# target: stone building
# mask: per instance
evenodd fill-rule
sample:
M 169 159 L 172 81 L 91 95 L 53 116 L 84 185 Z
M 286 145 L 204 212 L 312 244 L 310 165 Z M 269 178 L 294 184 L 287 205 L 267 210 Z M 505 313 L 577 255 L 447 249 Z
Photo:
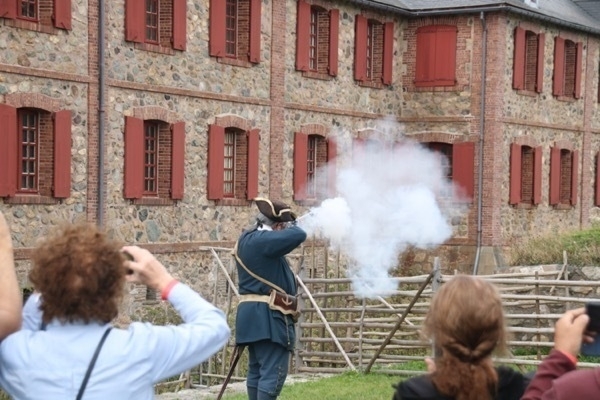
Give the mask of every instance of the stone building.
M 286 200 L 302 211 L 319 203 L 317 192 L 307 184 L 322 164 L 351 162 L 354 148 L 378 135 L 378 122 L 391 116 L 402 128 L 391 141 L 409 137 L 447 155 L 452 177 L 470 198 L 467 215 L 455 227 L 454 236 L 435 251 L 446 265 L 490 271 L 501 262 L 502 250 L 531 233 L 583 228 L 600 215 L 600 187 L 597 183 L 600 145 L 600 6 L 582 0 L 376 0 L 4 0 L 0 4 L 0 205 L 12 228 L 21 283 L 27 287 L 26 269 L 35 240 L 60 221 L 92 221 L 103 225 L 119 240 L 144 246 L 161 256 L 175 273 L 199 288 L 211 279 L 210 256 L 197 250 L 206 246 L 229 247 L 255 214 L 250 200 L 258 195 Z M 339 140 L 332 140 L 340 129 L 348 134 Z M 320 178 L 334 192 L 330 176 Z

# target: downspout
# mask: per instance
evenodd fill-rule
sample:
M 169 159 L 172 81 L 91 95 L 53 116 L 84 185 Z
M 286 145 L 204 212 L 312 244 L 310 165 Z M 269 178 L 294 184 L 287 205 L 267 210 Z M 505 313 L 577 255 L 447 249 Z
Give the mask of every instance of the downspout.
M 98 68 L 99 80 L 98 78 L 99 91 L 98 102 L 99 100 L 98 119 L 98 189 L 97 220 L 97 224 L 102 227 L 104 223 L 105 184 L 104 179 L 105 172 L 104 165 L 105 143 L 104 137 L 105 123 L 105 13 L 104 0 L 99 0 L 98 33 Z
M 481 94 L 480 117 L 479 150 L 478 181 L 477 212 L 477 236 L 476 253 L 473 270 L 473 274 L 477 276 L 481 251 L 482 233 L 482 206 L 483 166 L 483 157 L 484 141 L 486 100 L 485 102 L 486 90 L 486 74 L 487 52 L 487 27 L 484 12 L 480 12 L 480 19 L 482 26 L 482 55 L 481 78 Z

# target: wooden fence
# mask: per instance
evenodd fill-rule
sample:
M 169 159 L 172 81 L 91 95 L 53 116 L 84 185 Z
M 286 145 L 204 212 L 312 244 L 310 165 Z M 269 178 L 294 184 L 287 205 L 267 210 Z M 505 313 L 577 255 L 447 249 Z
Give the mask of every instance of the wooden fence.
M 339 254 L 330 254 L 325 247 L 307 246 L 289 257 L 298 279 L 303 313 L 297 325 L 297 344 L 290 366 L 290 373 L 340 373 L 351 370 L 413 376 L 424 372 L 411 367 L 415 361 L 422 361 L 424 356 L 432 354 L 432 346 L 419 335 L 432 295 L 453 275 L 443 275 L 436 259 L 430 273 L 416 276 L 391 278 L 398 284 L 398 289 L 391 296 L 366 299 L 357 297 L 353 293 L 350 279 L 345 276 L 346 269 Z M 545 352 L 552 348 L 553 327 L 556 320 L 568 309 L 579 307 L 598 296 L 599 281 L 569 279 L 570 266 L 565 263 L 525 273 L 510 273 L 481 276 L 497 284 L 505 307 L 508 328 L 511 338 L 508 343 L 511 354 L 495 361 L 520 366 L 539 364 Z M 236 272 L 230 249 L 220 248 L 205 248 L 214 255 L 215 276 L 213 301 L 224 308 L 231 326 L 235 327 L 235 312 L 237 303 Z M 228 371 L 231 352 L 234 348 L 234 331 L 230 343 L 211 359 L 180 377 L 176 382 L 188 387 L 220 385 Z M 243 355 L 231 380 L 244 380 L 247 361 Z M 583 368 L 596 366 L 600 364 L 586 362 L 578 365 Z

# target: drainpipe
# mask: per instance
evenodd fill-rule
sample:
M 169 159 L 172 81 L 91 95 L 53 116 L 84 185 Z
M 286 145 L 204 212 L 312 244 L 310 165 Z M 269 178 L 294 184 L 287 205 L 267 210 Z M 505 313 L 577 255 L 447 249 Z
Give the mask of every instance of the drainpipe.
M 486 103 L 485 99 L 486 93 L 486 74 L 487 52 L 487 27 L 484 12 L 480 12 L 480 19 L 482 26 L 482 55 L 481 78 L 481 92 L 480 115 L 479 151 L 478 180 L 477 213 L 477 242 L 476 255 L 473 270 L 473 275 L 477 275 L 481 251 L 482 231 L 482 197 L 483 175 L 483 155 L 484 143 L 485 121 L 485 108 Z
M 99 80 L 98 78 L 99 91 L 98 102 L 99 100 L 98 119 L 98 193 L 97 216 L 97 224 L 102 227 L 104 223 L 104 202 L 105 195 L 104 172 L 104 162 L 105 144 L 104 140 L 105 118 L 105 29 L 105 13 L 104 0 L 99 0 L 98 33 L 98 68 Z

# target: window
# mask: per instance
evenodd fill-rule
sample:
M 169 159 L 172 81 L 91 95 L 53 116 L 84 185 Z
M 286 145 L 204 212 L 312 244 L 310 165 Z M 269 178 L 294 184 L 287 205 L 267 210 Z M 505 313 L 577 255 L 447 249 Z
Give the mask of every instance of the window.
M 417 35 L 415 86 L 419 87 L 450 86 L 456 85 L 456 60 L 457 38 L 457 27 L 445 25 L 433 25 L 417 28 Z
M 453 148 L 452 144 L 439 142 L 429 142 L 425 144 L 429 150 L 433 151 L 441 155 L 443 159 L 442 163 L 446 171 L 446 176 L 448 180 L 452 180 L 453 175 L 452 164 L 453 155 L 452 152 Z
M 339 15 L 339 10 L 335 9 L 328 10 L 324 8 L 307 3 L 305 0 L 298 0 L 297 29 L 296 58 L 296 70 L 305 72 L 306 76 L 315 77 L 320 77 L 337 76 L 338 68 Z
M 582 59 L 582 52 L 583 46 L 581 42 L 575 42 L 556 36 L 555 41 L 553 88 L 553 94 L 560 97 L 561 96 L 579 99 L 581 96 L 581 81 Z
M 260 63 L 261 27 L 261 0 L 210 0 L 210 55 L 219 58 L 219 62 L 231 63 L 242 66 L 251 63 Z
M 127 116 L 125 123 L 125 142 L 124 197 L 132 200 L 137 204 L 160 205 L 167 205 L 183 198 L 184 190 L 184 173 L 185 129 L 184 121 L 171 124 L 158 120 L 148 120 Z
M 208 186 L 207 199 L 212 200 L 232 199 L 245 201 L 254 199 L 258 194 L 258 173 L 259 129 L 246 130 L 235 126 L 221 126 L 213 123 L 209 126 L 208 147 Z
M 451 143 L 435 142 L 425 142 L 424 145 L 431 150 L 438 152 L 447 160 L 447 178 L 462 189 L 462 195 L 470 200 L 474 194 L 474 142 Z
M 524 204 L 528 204 L 535 205 L 541 203 L 541 190 L 542 184 L 541 180 L 542 160 L 542 147 L 533 147 L 514 143 L 511 144 L 510 163 L 510 185 L 509 204 L 513 205 Z
M 186 50 L 186 44 L 187 4 L 186 0 L 126 0 L 125 21 L 125 40 L 141 44 L 139 48 L 146 50 L 164 52 L 169 53 L 172 49 L 181 50 Z
M 577 201 L 578 165 L 578 151 L 575 151 L 559 147 L 551 147 L 550 172 L 550 205 L 575 205 Z
M 52 204 L 57 199 L 70 197 L 71 171 L 71 111 L 60 111 L 53 113 L 38 108 L 17 108 L 4 104 L 0 104 L 0 124 L 5 130 L 0 138 L 0 197 L 13 198 L 13 203 L 27 203 Z
M 335 166 L 333 162 L 336 156 L 337 150 L 335 142 L 320 134 L 309 134 L 302 132 L 296 132 L 294 139 L 294 200 L 317 200 L 324 196 L 331 196 L 335 195 Z
M 0 2 L 0 18 L 11 21 L 8 25 L 17 27 L 27 29 L 49 33 L 54 33 L 54 28 L 68 30 L 72 30 L 72 21 L 71 0 L 5 0 Z
M 524 90 L 541 93 L 543 88 L 544 62 L 544 55 L 545 35 L 542 33 L 537 34 L 531 31 L 528 31 L 518 26 L 515 31 L 513 74 L 513 88 L 519 90 Z
M 354 62 L 355 80 L 364 83 L 376 83 L 388 85 L 392 83 L 393 45 L 394 26 L 392 22 L 384 23 L 374 20 L 368 19 L 361 15 L 356 15 L 355 50 L 355 58 Z

